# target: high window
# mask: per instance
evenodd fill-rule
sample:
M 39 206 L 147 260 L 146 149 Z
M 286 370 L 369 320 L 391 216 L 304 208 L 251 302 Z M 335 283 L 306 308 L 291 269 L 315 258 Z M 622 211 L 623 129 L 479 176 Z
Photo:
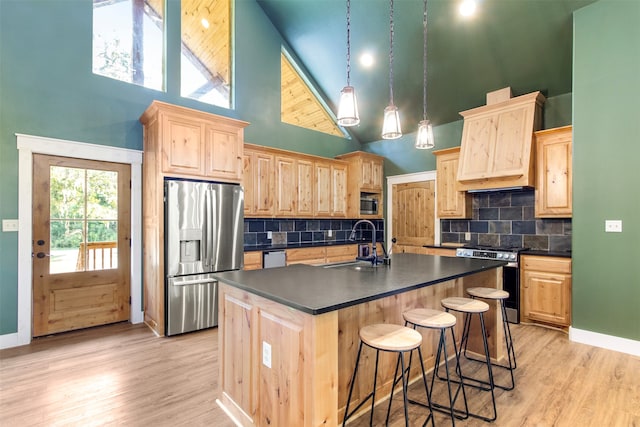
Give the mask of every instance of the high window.
M 163 65 L 163 18 L 164 14 L 163 1 L 133 0 L 93 0 L 93 73 L 158 90 L 164 90 Z
M 321 99 L 291 58 L 284 51 L 281 55 L 281 118 L 282 122 L 341 137 L 346 135 L 337 124 L 335 117 Z
M 181 61 L 181 96 L 196 99 L 202 102 L 227 108 L 231 107 L 231 36 L 232 32 L 231 23 L 231 0 L 181 0 L 181 24 L 182 38 Z

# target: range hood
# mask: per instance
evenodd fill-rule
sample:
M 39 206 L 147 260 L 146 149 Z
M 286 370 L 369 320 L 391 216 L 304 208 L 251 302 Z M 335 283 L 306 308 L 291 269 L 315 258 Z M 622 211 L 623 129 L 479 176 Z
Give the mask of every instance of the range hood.
M 459 191 L 489 191 L 532 188 L 535 183 L 535 163 L 533 133 L 541 128 L 542 108 L 545 98 L 540 91 L 504 100 L 462 112 L 464 122 L 457 178 Z

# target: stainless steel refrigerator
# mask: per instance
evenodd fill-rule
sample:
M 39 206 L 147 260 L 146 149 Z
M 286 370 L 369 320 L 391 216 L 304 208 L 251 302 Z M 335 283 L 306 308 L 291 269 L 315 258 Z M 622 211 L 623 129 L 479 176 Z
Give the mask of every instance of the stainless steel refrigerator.
M 217 283 L 211 273 L 241 269 L 243 265 L 243 242 L 244 220 L 243 216 L 244 196 L 243 188 L 239 185 L 208 182 L 167 179 L 164 184 L 165 230 L 165 328 L 167 336 L 217 326 L 218 322 L 217 291 Z

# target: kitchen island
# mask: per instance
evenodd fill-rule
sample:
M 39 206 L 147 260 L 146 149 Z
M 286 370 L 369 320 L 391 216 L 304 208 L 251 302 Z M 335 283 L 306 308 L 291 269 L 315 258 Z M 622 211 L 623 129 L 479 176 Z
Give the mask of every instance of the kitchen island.
M 403 323 L 402 312 L 415 307 L 440 308 L 440 300 L 450 296 L 463 296 L 466 287 L 479 286 L 500 287 L 504 262 L 473 259 L 410 254 L 393 254 L 389 266 L 345 265 L 319 267 L 300 265 L 263 270 L 226 272 L 215 275 L 219 282 L 220 404 L 231 417 L 244 426 L 288 425 L 305 426 L 334 426 L 341 423 L 359 343 L 358 331 L 362 326 L 375 323 Z M 351 404 L 355 405 L 371 390 L 374 358 L 362 358 Z M 504 356 L 499 314 L 494 305 L 486 318 L 492 358 L 499 359 Z M 377 396 L 383 400 L 389 393 L 396 359 L 391 354 L 381 353 Z M 432 366 L 437 342 L 436 333 L 422 330 L 424 338 L 422 348 L 425 366 Z

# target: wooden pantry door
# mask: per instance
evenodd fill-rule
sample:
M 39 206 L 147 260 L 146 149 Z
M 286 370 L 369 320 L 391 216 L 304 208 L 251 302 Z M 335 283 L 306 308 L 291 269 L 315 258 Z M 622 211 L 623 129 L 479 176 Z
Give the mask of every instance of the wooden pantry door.
M 396 245 L 421 247 L 425 245 L 434 243 L 435 187 L 435 181 L 423 181 L 410 183 L 396 184 L 392 186 L 392 201 L 393 205 L 392 232 L 393 251 L 396 252 Z
M 33 323 L 33 337 L 128 320 L 130 311 L 130 166 L 126 164 L 103 162 L 33 154 Z

